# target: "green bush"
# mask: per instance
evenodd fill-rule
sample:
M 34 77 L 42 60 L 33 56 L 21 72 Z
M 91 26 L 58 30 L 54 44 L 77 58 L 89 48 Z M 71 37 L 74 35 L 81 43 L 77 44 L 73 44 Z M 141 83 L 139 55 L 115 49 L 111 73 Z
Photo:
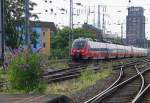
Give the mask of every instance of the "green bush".
M 10 89 L 13 90 L 15 90 L 19 92 L 23 92 L 28 93 L 32 91 L 36 91 L 35 90 L 39 92 L 43 92 L 45 87 L 43 82 L 41 78 L 42 76 L 42 69 L 40 67 L 40 63 L 41 59 L 39 55 L 38 54 L 34 54 L 30 55 L 27 53 L 23 53 L 16 56 L 16 57 L 11 63 L 9 66 L 8 71 L 8 80 L 10 85 Z
M 59 49 L 61 48 L 57 49 L 52 49 L 52 51 L 51 55 L 52 53 L 51 58 L 54 59 L 68 59 L 69 57 L 69 49 L 67 48 Z

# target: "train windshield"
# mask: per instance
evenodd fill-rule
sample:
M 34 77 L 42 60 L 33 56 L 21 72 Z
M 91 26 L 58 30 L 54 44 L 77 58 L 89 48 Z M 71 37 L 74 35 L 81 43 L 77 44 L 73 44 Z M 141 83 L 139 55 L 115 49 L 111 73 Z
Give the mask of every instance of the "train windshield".
M 73 48 L 80 48 L 78 49 L 83 48 L 84 48 L 86 41 L 84 40 L 75 40 L 73 44 Z

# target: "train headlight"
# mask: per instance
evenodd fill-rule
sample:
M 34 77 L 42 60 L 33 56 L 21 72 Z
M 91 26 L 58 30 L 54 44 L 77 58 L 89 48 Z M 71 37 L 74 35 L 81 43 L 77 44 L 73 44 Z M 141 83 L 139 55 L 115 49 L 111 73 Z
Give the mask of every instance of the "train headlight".
M 81 52 L 84 53 L 84 49 L 82 49 Z
M 77 52 L 75 51 L 77 50 L 73 50 L 73 53 Z

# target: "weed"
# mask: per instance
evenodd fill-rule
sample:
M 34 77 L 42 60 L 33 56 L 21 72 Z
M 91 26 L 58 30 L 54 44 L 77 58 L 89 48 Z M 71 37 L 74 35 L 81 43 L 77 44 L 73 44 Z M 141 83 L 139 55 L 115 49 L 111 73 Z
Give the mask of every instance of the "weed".
M 87 88 L 87 87 L 95 84 L 98 80 L 103 79 L 111 75 L 112 74 L 112 70 L 110 69 L 105 69 L 100 72 L 96 72 L 90 69 L 86 69 L 88 70 L 83 71 L 81 74 L 80 78 L 71 80 L 70 81 L 66 81 L 62 83 L 58 83 L 50 84 L 47 90 L 47 93 L 59 94 L 63 94 L 68 95 L 78 91 L 82 89 Z
M 42 75 L 42 71 L 40 67 L 40 62 L 41 60 L 38 54 L 34 54 L 30 55 L 30 56 L 24 53 L 23 53 L 21 54 L 20 54 L 15 58 L 14 59 L 11 63 L 8 68 L 7 78 L 9 82 L 10 91 L 15 91 L 28 93 L 32 91 L 37 91 L 38 89 L 40 93 L 41 92 L 43 91 L 42 88 L 44 89 L 43 81 L 41 79 Z

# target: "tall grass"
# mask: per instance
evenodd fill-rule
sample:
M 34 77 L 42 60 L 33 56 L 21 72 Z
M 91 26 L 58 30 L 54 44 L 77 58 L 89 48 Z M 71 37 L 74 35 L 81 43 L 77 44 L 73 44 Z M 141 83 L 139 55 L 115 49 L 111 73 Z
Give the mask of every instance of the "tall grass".
M 82 89 L 86 88 L 95 84 L 96 84 L 97 81 L 101 79 L 103 79 L 111 75 L 112 74 L 112 70 L 110 69 L 105 69 L 99 72 L 95 73 L 95 71 L 88 69 L 82 72 L 80 77 L 77 79 L 72 80 L 61 83 L 58 83 L 50 84 L 47 90 L 47 93 L 61 94 L 65 94 L 66 95 L 71 94 Z

